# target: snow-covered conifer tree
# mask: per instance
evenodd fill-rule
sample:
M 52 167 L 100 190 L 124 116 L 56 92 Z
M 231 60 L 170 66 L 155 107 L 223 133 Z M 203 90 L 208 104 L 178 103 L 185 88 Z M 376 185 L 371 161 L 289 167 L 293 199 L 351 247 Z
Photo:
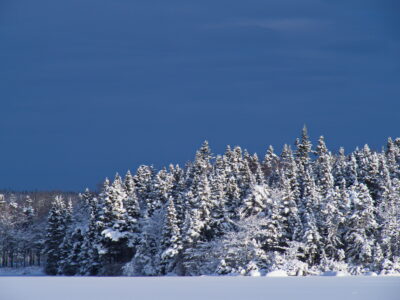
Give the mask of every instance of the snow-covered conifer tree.
M 131 257 L 131 249 L 127 245 L 127 241 L 129 234 L 126 219 L 126 211 L 123 204 L 127 197 L 121 177 L 117 174 L 114 181 L 111 186 L 107 186 L 101 195 L 102 201 L 104 204 L 103 220 L 104 228 L 101 232 L 101 238 L 100 242 L 101 246 L 99 253 L 104 266 L 113 264 L 121 261 L 125 261 Z
M 59 266 L 60 261 L 62 260 L 62 256 L 60 252 L 60 248 L 63 242 L 67 230 L 65 222 L 66 210 L 65 204 L 61 196 L 56 196 L 52 204 L 52 207 L 49 213 L 47 224 L 44 254 L 47 256 L 46 261 L 45 272 L 50 275 L 54 275 L 58 274 Z
M 279 161 L 279 157 L 274 153 L 274 148 L 270 145 L 265 156 L 262 164 L 262 168 L 267 179 L 267 183 L 271 186 L 275 185 L 277 183 L 278 177 L 277 169 Z
M 172 271 L 177 263 L 177 258 L 182 248 L 181 241 L 181 237 L 180 230 L 178 226 L 176 213 L 173 199 L 171 197 L 166 204 L 166 212 L 164 216 L 164 224 L 162 233 L 162 237 L 160 245 L 160 273 L 163 275 Z
M 318 144 L 316 148 L 317 159 L 315 163 L 315 172 L 316 182 L 319 187 L 322 197 L 326 197 L 327 193 L 333 188 L 334 184 L 334 179 L 332 173 L 332 157 L 325 144 L 324 138 L 322 135 L 319 139 Z
M 346 255 L 348 262 L 357 265 L 366 266 L 372 262 L 373 249 L 375 237 L 377 233 L 378 224 L 375 219 L 375 209 L 373 204 L 373 200 L 366 185 L 361 183 L 353 186 L 350 192 L 350 195 L 353 209 L 348 221 L 348 228 L 344 236 L 346 251 Z

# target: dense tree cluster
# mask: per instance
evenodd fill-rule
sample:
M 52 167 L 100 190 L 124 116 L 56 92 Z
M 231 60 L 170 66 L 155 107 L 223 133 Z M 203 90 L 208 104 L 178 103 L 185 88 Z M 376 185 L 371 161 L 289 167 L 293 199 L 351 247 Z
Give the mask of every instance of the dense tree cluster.
M 58 191 L 52 192 L 22 192 L 0 191 L 0 267 L 16 267 L 38 265 L 42 265 L 44 261 L 43 258 L 43 251 L 46 221 L 52 199 L 57 195 L 63 195 L 65 199 L 69 199 L 76 204 L 79 200 L 77 193 L 63 193 Z
M 183 275 L 222 274 L 254 275 L 282 269 L 293 275 L 315 274 L 329 270 L 344 271 L 354 274 L 369 272 L 385 273 L 400 272 L 400 139 L 389 139 L 384 152 L 373 152 L 367 145 L 346 155 L 342 148 L 336 155 L 329 151 L 322 136 L 314 149 L 304 127 L 300 140 L 296 140 L 294 152 L 287 144 L 279 156 L 271 146 L 262 160 L 239 147 L 227 148 L 223 155 L 213 156 L 206 141 L 197 152 L 194 160 L 183 168 L 173 165 L 157 171 L 151 166 L 140 166 L 133 176 L 129 171 L 123 179 L 117 174 L 112 183 L 106 178 L 100 193 L 93 193 L 87 190 L 81 195 L 82 206 L 74 212 L 71 205 L 58 196 L 55 200 L 49 213 L 44 246 L 47 274 L 84 275 L 130 275 L 151 276 L 173 274 Z

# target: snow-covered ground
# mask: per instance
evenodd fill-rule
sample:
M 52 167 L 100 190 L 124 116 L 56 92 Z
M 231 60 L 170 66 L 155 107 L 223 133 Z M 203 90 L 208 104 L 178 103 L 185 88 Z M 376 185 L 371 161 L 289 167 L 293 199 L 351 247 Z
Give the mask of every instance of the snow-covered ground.
M 135 299 L 139 300 L 146 299 L 176 300 L 181 299 L 220 299 L 239 300 L 273 299 L 284 300 L 288 299 L 327 300 L 331 299 L 338 300 L 367 300 L 371 299 L 394 300 L 400 299 L 400 277 L 379 276 L 375 277 L 370 276 L 350 277 L 314 277 L 180 277 L 150 277 L 145 278 L 117 277 L 0 277 L 0 300 L 78 300 L 82 299 L 91 300 Z

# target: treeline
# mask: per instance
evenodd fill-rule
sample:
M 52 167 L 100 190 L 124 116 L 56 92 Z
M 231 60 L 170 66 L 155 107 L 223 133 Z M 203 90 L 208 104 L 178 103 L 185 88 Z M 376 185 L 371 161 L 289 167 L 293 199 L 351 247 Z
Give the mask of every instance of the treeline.
M 56 191 L 52 192 L 39 191 L 33 192 L 16 192 L 5 190 L 0 192 L 0 267 L 22 267 L 35 265 L 40 266 L 44 264 L 44 257 L 43 253 L 44 239 L 46 231 L 47 218 L 52 202 L 56 195 L 63 195 L 65 199 L 69 199 L 75 203 L 79 202 L 79 195 L 76 193 L 69 193 Z
M 141 275 L 150 276 L 172 274 L 182 275 L 227 274 L 258 275 L 275 270 L 283 270 L 292 275 L 316 274 L 330 270 L 360 274 L 368 272 L 387 273 L 400 272 L 400 139 L 389 139 L 383 152 L 372 151 L 367 145 L 348 154 L 341 148 L 337 154 L 329 152 L 322 136 L 314 149 L 304 127 L 300 140 L 296 139 L 294 152 L 287 144 L 278 156 L 271 146 L 262 160 L 238 147 L 228 148 L 223 155 L 213 156 L 206 141 L 197 152 L 194 160 L 184 167 L 172 166 L 157 171 L 150 166 L 141 165 L 133 176 L 129 171 L 123 179 L 117 174 L 112 182 L 106 179 L 99 195 L 86 190 L 81 196 L 82 208 L 76 211 L 60 197 L 55 198 L 49 214 L 43 252 L 46 257 L 45 269 L 48 274 L 83 275 Z

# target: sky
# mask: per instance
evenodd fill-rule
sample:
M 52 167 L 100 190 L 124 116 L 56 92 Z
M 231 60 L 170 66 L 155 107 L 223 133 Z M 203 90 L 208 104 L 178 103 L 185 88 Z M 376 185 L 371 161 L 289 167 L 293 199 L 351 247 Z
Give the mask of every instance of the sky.
M 127 0 L 0 0 L 0 188 L 20 190 L 63 190 L 82 191 L 85 187 L 94 188 L 107 176 L 112 178 L 116 172 L 135 171 L 140 164 L 152 164 L 157 168 L 174 163 L 182 165 L 191 159 L 204 140 L 208 140 L 214 154 L 223 153 L 227 145 L 238 145 L 263 157 L 270 143 L 280 154 L 283 143 L 292 144 L 305 123 L 313 141 L 323 134 L 331 151 L 335 152 L 343 145 L 348 152 L 366 143 L 379 151 L 389 136 L 400 137 L 400 33 L 399 2 L 395 0 L 228 0 L 179 1 Z

